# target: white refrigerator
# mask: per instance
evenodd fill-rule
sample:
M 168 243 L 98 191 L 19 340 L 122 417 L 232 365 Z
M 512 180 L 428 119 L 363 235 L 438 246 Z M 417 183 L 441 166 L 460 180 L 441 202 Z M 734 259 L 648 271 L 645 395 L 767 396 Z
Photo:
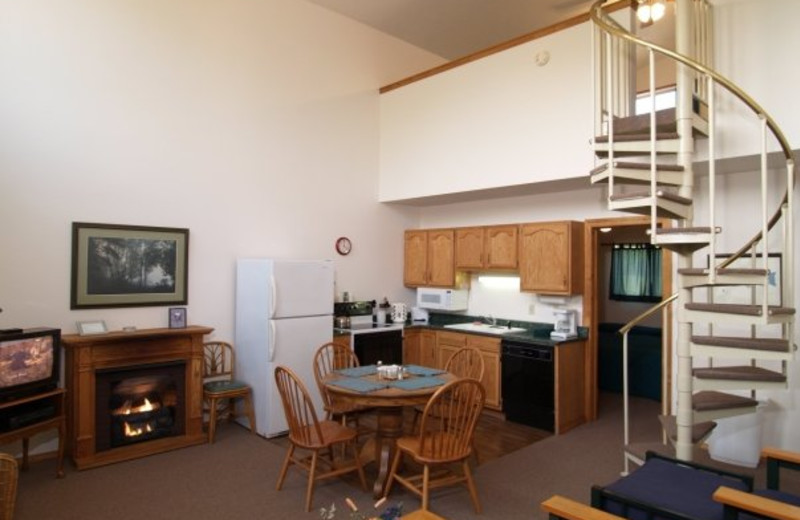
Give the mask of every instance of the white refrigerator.
M 237 259 L 235 324 L 236 377 L 252 386 L 257 430 L 258 435 L 270 437 L 286 433 L 288 427 L 274 377 L 275 366 L 282 365 L 288 367 L 302 379 L 314 403 L 318 416 L 324 415 L 322 400 L 313 375 L 313 355 L 321 345 L 332 340 L 334 288 L 334 266 L 331 260 L 310 261 L 265 259 Z M 246 417 L 240 417 L 241 424 L 248 426 Z

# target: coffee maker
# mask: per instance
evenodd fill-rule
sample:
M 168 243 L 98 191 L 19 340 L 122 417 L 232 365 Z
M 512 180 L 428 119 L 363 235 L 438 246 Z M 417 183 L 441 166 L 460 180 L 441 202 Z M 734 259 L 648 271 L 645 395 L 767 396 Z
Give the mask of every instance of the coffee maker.
M 553 311 L 555 318 L 554 329 L 550 335 L 550 339 L 563 340 L 577 337 L 576 312 L 570 309 L 557 309 Z

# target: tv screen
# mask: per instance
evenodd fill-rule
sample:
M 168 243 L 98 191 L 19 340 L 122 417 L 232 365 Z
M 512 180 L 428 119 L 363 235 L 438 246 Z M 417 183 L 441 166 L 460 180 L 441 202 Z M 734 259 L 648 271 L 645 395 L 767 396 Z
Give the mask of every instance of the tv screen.
M 0 335 L 0 400 L 6 400 L 15 399 L 50 390 L 56 387 L 59 379 L 59 349 L 60 331 L 56 329 L 28 329 L 21 332 Z

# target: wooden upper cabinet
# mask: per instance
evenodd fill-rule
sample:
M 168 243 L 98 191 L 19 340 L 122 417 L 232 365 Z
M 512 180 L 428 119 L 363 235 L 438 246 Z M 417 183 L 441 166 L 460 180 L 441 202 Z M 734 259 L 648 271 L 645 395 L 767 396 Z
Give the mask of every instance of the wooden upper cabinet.
M 475 270 L 484 268 L 484 256 L 485 228 L 481 227 L 472 227 L 468 228 L 459 228 L 455 230 L 455 269 Z
M 404 284 L 411 287 L 420 286 L 431 286 L 452 287 L 455 283 L 454 254 L 454 233 L 452 229 L 436 229 L 432 230 L 406 230 L 404 236 Z
M 437 230 L 428 230 L 428 280 L 427 284 L 432 286 L 451 287 L 455 285 L 454 252 L 454 231 L 451 229 L 441 229 Z
M 486 228 L 486 235 L 485 248 L 487 253 L 486 258 L 486 267 L 492 269 L 516 269 L 518 266 L 518 229 L 520 228 L 516 225 L 507 225 L 503 226 L 493 226 Z
M 501 226 L 459 228 L 455 229 L 455 247 L 456 253 L 455 268 L 463 270 L 506 269 L 516 269 L 518 257 L 518 225 L 505 225 Z
M 423 230 L 407 230 L 404 234 L 404 284 L 408 286 L 421 286 L 426 284 L 427 280 L 427 263 L 428 251 L 427 232 Z
M 581 293 L 583 288 L 583 222 L 561 221 L 524 224 L 520 226 L 520 244 L 519 265 L 521 290 L 547 294 L 561 294 L 565 295 Z

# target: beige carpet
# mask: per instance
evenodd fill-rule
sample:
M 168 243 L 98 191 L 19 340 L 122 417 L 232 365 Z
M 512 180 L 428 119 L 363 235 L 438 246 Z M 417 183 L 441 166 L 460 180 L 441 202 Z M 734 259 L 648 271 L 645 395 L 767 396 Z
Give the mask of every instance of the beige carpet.
M 131 520 L 181 519 L 190 520 L 320 518 L 319 509 L 334 503 L 339 511 L 335 519 L 350 519 L 349 511 L 345 510 L 344 497 L 350 497 L 363 508 L 373 512 L 371 495 L 351 483 L 336 479 L 317 484 L 312 513 L 303 511 L 305 479 L 299 471 L 290 472 L 282 492 L 275 492 L 275 482 L 284 453 L 282 449 L 236 425 L 220 424 L 215 444 L 186 448 L 137 460 L 79 472 L 67 464 L 67 477 L 60 480 L 54 478 L 55 460 L 38 462 L 21 475 L 15 520 L 98 519 Z M 584 425 L 561 436 L 554 436 L 475 468 L 475 476 L 484 511 L 480 516 L 473 512 L 466 490 L 458 487 L 439 491 L 433 496 L 431 510 L 449 519 L 545 519 L 537 504 L 556 492 L 588 503 L 590 484 L 612 482 L 622 470 L 622 425 L 620 399 L 614 396 L 603 396 L 599 421 Z M 653 437 L 658 432 L 658 403 L 640 398 L 632 402 L 632 414 L 635 418 L 632 439 Z M 419 507 L 419 500 L 396 487 L 390 502 L 403 502 L 406 513 Z

